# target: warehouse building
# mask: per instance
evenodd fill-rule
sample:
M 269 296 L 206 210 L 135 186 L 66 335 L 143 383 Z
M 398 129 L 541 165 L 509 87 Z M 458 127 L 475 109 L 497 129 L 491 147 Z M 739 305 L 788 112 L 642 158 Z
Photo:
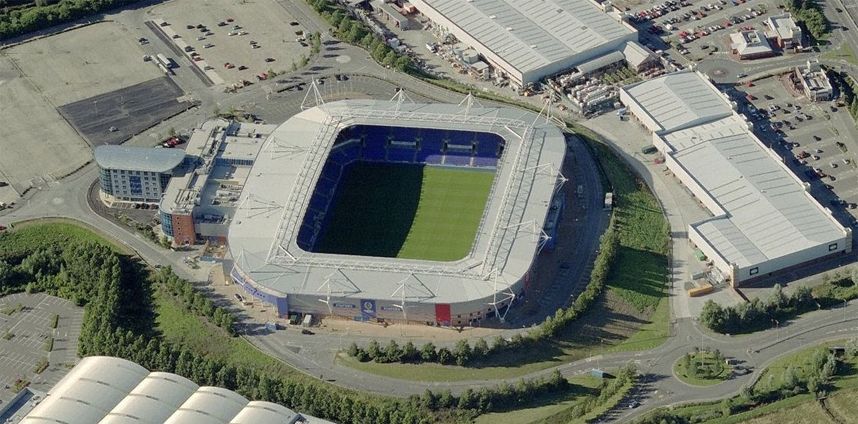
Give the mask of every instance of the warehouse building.
M 589 0 L 546 0 L 535 2 L 526 2 L 511 0 L 481 0 L 473 1 L 451 0 L 412 0 L 412 4 L 444 33 L 452 35 L 474 49 L 495 69 L 495 73 L 508 77 L 512 84 L 519 87 L 574 68 L 579 65 L 614 52 L 622 52 L 627 42 L 638 42 L 638 32 L 621 18 L 609 3 L 602 4 Z
M 160 149 L 107 145 L 97 146 L 94 153 L 95 161 L 99 168 L 99 179 L 103 201 L 109 204 L 116 202 L 128 202 L 158 204 L 174 171 L 183 163 L 185 156 L 183 151 L 175 149 Z
M 328 421 L 298 413 L 278 404 L 261 401 L 251 401 L 233 391 L 217 387 L 201 387 L 184 377 L 167 372 L 152 372 L 133 362 L 121 358 L 96 356 L 84 358 L 42 398 L 36 398 L 20 407 L 33 409 L 19 412 L 21 424 L 92 424 L 96 423 L 185 424 L 207 423 L 214 424 L 333 424 Z
M 653 144 L 664 156 L 666 166 L 713 216 L 688 226 L 689 239 L 711 262 L 709 273 L 710 279 L 717 282 L 728 281 L 734 286 L 831 255 L 851 252 L 851 229 L 845 228 L 833 218 L 831 212 L 818 203 L 809 193 L 809 186 L 791 172 L 776 153 L 767 147 L 753 134 L 751 124 L 735 111 L 735 106 L 703 74 L 685 71 L 624 87 L 619 97 L 632 116 L 652 133 Z

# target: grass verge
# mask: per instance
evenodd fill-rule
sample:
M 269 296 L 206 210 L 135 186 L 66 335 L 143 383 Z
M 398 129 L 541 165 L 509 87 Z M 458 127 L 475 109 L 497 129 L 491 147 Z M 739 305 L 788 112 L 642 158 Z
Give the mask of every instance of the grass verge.
M 657 200 L 644 184 L 635 177 L 621 160 L 606 146 L 589 137 L 587 141 L 598 161 L 606 186 L 611 186 L 618 204 L 615 210 L 620 238 L 620 250 L 606 284 L 606 292 L 591 309 L 561 332 L 559 336 L 527 352 L 514 352 L 496 354 L 484 361 L 476 361 L 465 367 L 440 365 L 433 363 L 413 364 L 362 362 L 343 356 L 337 358 L 340 364 L 365 372 L 395 378 L 419 381 L 458 381 L 505 378 L 512 378 L 605 352 L 652 349 L 665 341 L 669 335 L 669 304 L 666 291 L 669 236 L 668 225 Z M 629 322 L 629 317 L 634 317 L 636 322 Z

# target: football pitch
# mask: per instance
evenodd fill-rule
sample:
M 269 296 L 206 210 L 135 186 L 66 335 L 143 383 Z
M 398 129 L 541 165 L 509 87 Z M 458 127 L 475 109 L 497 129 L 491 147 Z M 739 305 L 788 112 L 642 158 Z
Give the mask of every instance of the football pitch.
M 442 261 L 452 261 L 465 258 L 475 237 L 495 173 L 488 171 L 414 165 L 356 162 L 346 169 L 339 184 L 328 222 L 317 245 L 317 252 Z

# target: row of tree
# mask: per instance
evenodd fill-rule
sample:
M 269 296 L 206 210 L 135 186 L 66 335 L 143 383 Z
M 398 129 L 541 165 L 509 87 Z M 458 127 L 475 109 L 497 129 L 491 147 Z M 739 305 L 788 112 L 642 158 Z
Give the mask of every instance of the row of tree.
M 375 340 L 371 340 L 365 348 L 352 343 L 345 353 L 363 362 L 372 361 L 380 363 L 388 363 L 392 362 L 409 363 L 432 362 L 447 365 L 453 364 L 464 366 L 485 360 L 493 355 L 519 349 L 534 349 L 539 344 L 549 341 L 588 310 L 602 294 L 619 248 L 619 234 L 613 222 L 602 236 L 600 244 L 600 252 L 595 261 L 587 287 L 575 300 L 571 306 L 557 309 L 556 313 L 547 317 L 542 324 L 523 335 L 519 332 L 510 338 L 495 337 L 491 345 L 482 338 L 475 341 L 473 346 L 465 339 L 458 340 L 452 348 L 436 346 L 430 342 L 423 345 L 418 349 L 409 341 L 403 347 L 393 340 L 383 347 Z
M 405 72 L 413 70 L 412 62 L 410 57 L 397 53 L 394 49 L 387 45 L 386 41 L 379 35 L 375 34 L 369 26 L 354 16 L 352 12 L 331 0 L 306 0 L 332 27 L 335 34 L 342 40 L 348 43 L 362 47 L 368 51 L 375 60 L 383 65 Z
M 167 268 L 148 278 L 144 268 L 136 266 L 107 247 L 96 243 L 71 243 L 63 246 L 40 247 L 19 258 L 20 262 L 13 265 L 3 261 L 3 268 L 16 274 L 14 290 L 21 291 L 26 287 L 76 300 L 85 307 L 78 350 L 79 355 L 106 355 L 122 357 L 136 362 L 149 369 L 176 373 L 203 385 L 214 385 L 234 390 L 248 398 L 275 402 L 306 413 L 344 423 L 382 422 L 387 423 L 467 422 L 478 414 L 518 407 L 532 403 L 535 398 L 563 393 L 569 389 L 569 383 L 557 372 L 544 379 L 526 380 L 478 390 L 468 390 L 456 398 L 448 392 L 436 393 L 431 392 L 401 400 L 371 396 L 304 378 L 293 378 L 262 367 L 253 367 L 215 358 L 161 338 L 148 318 L 152 313 L 147 284 L 154 282 L 186 303 L 196 314 L 214 317 L 204 311 L 217 309 L 197 300 L 197 296 L 187 294 L 193 291 L 193 286 L 177 277 Z M 19 283 L 31 279 L 28 284 Z
M 154 281 L 162 287 L 177 300 L 181 301 L 186 310 L 196 313 L 197 315 L 206 317 L 209 321 L 218 326 L 225 329 L 230 335 L 235 335 L 235 319 L 233 314 L 225 308 L 215 305 L 206 295 L 195 289 L 191 283 L 177 276 L 170 267 L 163 267 L 154 274 Z
M 813 296 L 810 288 L 803 286 L 796 289 L 791 295 L 787 295 L 779 284 L 776 284 L 773 292 L 767 300 L 755 298 L 748 302 L 733 306 L 723 307 L 710 299 L 704 304 L 699 317 L 700 322 L 714 331 L 721 333 L 746 333 L 776 326 L 782 320 L 812 309 L 817 309 L 817 303 Z
M 812 289 L 805 286 L 798 287 L 791 295 L 785 294 L 781 286 L 776 284 L 773 292 L 767 300 L 756 299 L 735 306 L 723 307 L 711 300 L 704 304 L 699 318 L 701 323 L 714 331 L 734 334 L 751 332 L 779 325 L 782 320 L 791 318 L 807 311 L 836 305 L 858 297 L 858 266 L 845 273 L 823 274 L 821 284 Z
M 0 40 L 20 35 L 95 14 L 109 9 L 123 6 L 138 2 L 140 0 L 60 0 L 58 1 L 35 1 L 32 6 L 23 8 L 3 9 L 0 13 Z

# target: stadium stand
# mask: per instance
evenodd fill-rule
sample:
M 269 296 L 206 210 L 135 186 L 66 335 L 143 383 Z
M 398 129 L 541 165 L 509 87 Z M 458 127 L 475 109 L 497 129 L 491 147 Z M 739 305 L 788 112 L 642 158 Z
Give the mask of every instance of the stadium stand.
M 408 163 L 462 167 L 496 168 L 503 150 L 503 139 L 498 135 L 478 132 L 362 125 L 348 127 L 341 130 L 329 154 L 313 193 L 297 238 L 298 245 L 305 250 L 312 251 L 317 240 L 321 238 L 320 232 L 324 228 L 328 210 L 333 203 L 337 187 L 348 166 L 356 161 Z

